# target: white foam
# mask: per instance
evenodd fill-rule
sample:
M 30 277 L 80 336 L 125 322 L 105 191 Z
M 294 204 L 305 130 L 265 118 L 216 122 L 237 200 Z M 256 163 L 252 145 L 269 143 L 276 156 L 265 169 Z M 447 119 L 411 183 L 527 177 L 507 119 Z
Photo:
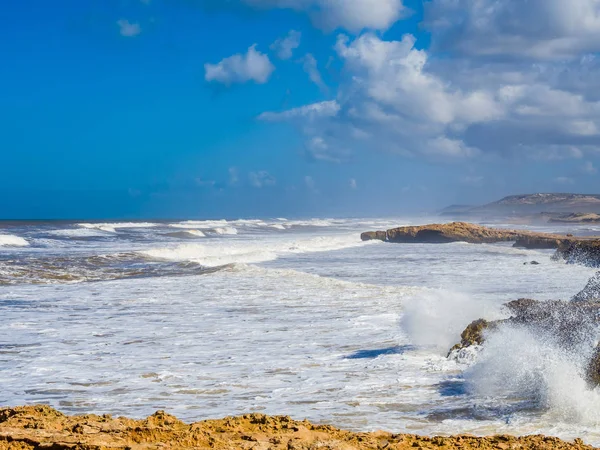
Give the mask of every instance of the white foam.
M 127 229 L 150 228 L 156 227 L 159 225 L 155 223 L 141 222 L 120 222 L 116 223 L 81 223 L 77 226 L 88 229 L 97 229 L 106 232 L 112 233 L 116 233 L 118 229 Z
M 107 230 L 103 230 L 96 228 L 89 228 L 85 227 L 83 228 L 64 229 L 48 231 L 50 232 L 48 233 L 56 236 L 81 238 L 90 237 L 99 237 L 106 236 Z M 110 232 L 117 232 L 112 228 Z
M 474 299 L 465 294 L 443 290 L 421 291 L 417 296 L 406 301 L 401 325 L 415 345 L 431 349 L 441 355 L 446 355 L 451 347 L 459 341 L 462 332 L 470 322 L 480 317 L 495 318 L 499 313 L 499 307 L 497 302 Z
M 28 241 L 21 237 L 14 235 L 4 234 L 0 234 L 0 246 L 13 247 L 22 247 L 29 246 Z
M 546 416 L 551 420 L 596 427 L 600 425 L 600 388 L 590 390 L 582 374 L 592 349 L 585 344 L 577 351 L 567 351 L 557 345 L 554 339 L 530 331 L 524 328 L 505 325 L 488 337 L 476 363 L 467 374 L 467 378 L 473 390 L 482 397 L 531 399 L 547 410 Z
M 215 220 L 211 221 L 185 221 L 183 222 L 170 224 L 169 226 L 174 228 L 193 229 L 207 229 L 211 228 L 227 226 L 228 221 L 224 220 Z
M 191 229 L 183 232 L 184 233 L 189 235 L 193 237 L 206 237 L 206 234 L 203 232 L 199 230 L 195 230 Z
M 238 234 L 238 230 L 236 228 L 232 227 L 218 227 L 213 229 L 207 230 L 210 232 L 219 235 L 236 235 Z
M 373 241 L 367 242 L 361 242 L 359 236 L 353 234 L 340 236 L 324 236 L 293 240 L 260 241 L 221 241 L 214 243 L 192 244 L 186 244 L 175 247 L 154 249 L 140 252 L 152 258 L 182 261 L 193 261 L 208 267 L 215 267 L 235 263 L 257 263 L 275 260 L 279 257 L 292 254 L 298 254 L 316 252 L 323 252 L 367 245 L 377 244 Z

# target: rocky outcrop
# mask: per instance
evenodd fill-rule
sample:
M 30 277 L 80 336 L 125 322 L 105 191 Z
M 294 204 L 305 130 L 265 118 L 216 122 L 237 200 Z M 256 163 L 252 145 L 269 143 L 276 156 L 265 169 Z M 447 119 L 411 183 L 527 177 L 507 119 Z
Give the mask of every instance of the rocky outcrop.
M 447 224 L 435 224 L 420 226 L 411 226 L 395 228 L 385 231 L 363 233 L 361 237 L 365 240 L 377 239 L 384 240 L 395 243 L 447 243 L 459 241 L 473 243 L 491 243 L 503 241 L 514 241 L 519 237 L 519 233 L 513 230 L 507 230 L 495 229 L 463 222 L 456 222 Z
M 595 267 L 600 267 L 600 237 L 577 237 L 569 234 L 565 235 L 516 230 L 490 228 L 465 222 L 454 222 L 446 224 L 435 224 L 394 228 L 386 231 L 371 231 L 363 233 L 360 238 L 364 241 L 377 240 L 394 243 L 421 243 L 434 244 L 458 242 L 481 243 L 514 242 L 515 247 L 530 249 L 557 249 L 554 259 L 563 259 L 570 263 L 584 264 Z
M 377 240 L 386 241 L 387 239 L 387 232 L 385 231 L 375 231 L 371 232 L 365 232 L 361 234 L 361 240 L 364 241 Z
M 374 231 L 366 232 L 361 235 L 362 240 L 381 240 L 396 243 L 445 243 L 458 242 L 477 243 L 516 242 L 517 246 L 528 248 L 557 248 L 562 242 L 568 243 L 587 238 L 577 238 L 553 234 L 514 230 L 492 228 L 464 222 L 454 222 L 445 224 L 434 224 L 419 226 L 411 226 L 395 228 L 384 231 Z
M 509 318 L 504 320 L 491 322 L 481 319 L 471 323 L 463 332 L 461 336 L 461 342 L 455 345 L 449 352 L 449 358 L 455 351 L 471 347 L 484 345 L 487 336 L 501 325 L 507 325 L 517 327 L 525 327 L 533 333 L 539 335 L 545 340 L 551 339 L 559 346 L 569 352 L 578 352 L 591 353 L 589 362 L 585 368 L 585 376 L 589 383 L 594 386 L 600 385 L 600 345 L 592 352 L 596 343 L 597 330 L 600 325 L 600 302 L 585 300 L 567 302 L 563 301 L 538 301 L 530 299 L 519 299 L 505 305 L 510 314 Z
M 560 243 L 554 256 L 555 259 L 560 260 L 564 260 L 569 263 L 586 265 L 592 267 L 600 267 L 600 238 L 585 239 L 583 238 L 571 238 Z
M 485 333 L 496 328 L 500 322 L 489 322 L 484 319 L 478 319 L 468 325 L 461 335 L 461 342 L 451 348 L 448 354 L 449 357 L 453 352 L 473 346 L 482 345 L 485 340 Z
M 592 213 L 571 213 L 573 214 L 551 215 L 548 219 L 548 223 L 564 223 L 568 224 L 579 223 L 600 223 L 600 214 Z
M 66 416 L 46 405 L 0 409 L 0 450 L 31 450 L 36 449 L 71 450 L 180 449 L 251 450 L 312 450 L 316 449 L 363 450 L 387 449 L 404 450 L 417 448 L 426 449 L 523 449 L 593 450 L 578 438 L 572 444 L 556 438 L 540 436 L 515 437 L 506 435 L 490 437 L 459 436 L 451 437 L 429 437 L 381 432 L 361 433 L 348 432 L 326 425 L 314 425 L 307 421 L 295 421 L 287 417 L 273 417 L 257 414 L 200 422 L 189 425 L 164 412 L 160 411 L 144 420 L 133 420 L 125 418 L 116 418 L 106 415 Z
M 582 291 L 581 291 L 572 298 L 571 301 L 576 302 L 600 302 L 600 272 L 597 272 L 588 282 Z

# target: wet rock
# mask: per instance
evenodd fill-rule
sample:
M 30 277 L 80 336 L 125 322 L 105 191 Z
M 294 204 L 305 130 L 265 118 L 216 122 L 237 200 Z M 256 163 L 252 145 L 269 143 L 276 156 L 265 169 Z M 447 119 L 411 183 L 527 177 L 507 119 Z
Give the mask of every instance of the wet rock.
M 473 322 L 462 332 L 461 341 L 450 350 L 449 356 L 458 350 L 484 345 L 487 335 L 502 325 L 507 325 L 515 327 L 525 327 L 531 332 L 546 340 L 550 339 L 560 347 L 569 352 L 586 352 L 594 348 L 597 331 L 600 324 L 600 303 L 587 301 L 574 302 L 556 301 L 538 301 L 526 298 L 508 302 L 505 306 L 510 315 L 508 319 L 492 322 L 480 319 Z M 586 377 L 591 385 L 595 386 L 600 384 L 600 348 L 596 348 L 589 364 L 585 369 Z
M 586 369 L 586 378 L 590 386 L 594 387 L 600 385 L 600 345 L 598 345 L 592 354 L 590 360 Z
M 449 352 L 448 357 L 451 353 L 476 345 L 482 345 L 485 340 L 485 333 L 490 330 L 494 329 L 498 326 L 498 322 L 489 322 L 483 319 L 478 319 L 468 325 L 461 335 L 461 342 L 452 347 Z
M 386 241 L 387 239 L 387 235 L 386 231 L 373 231 L 369 232 L 365 232 L 361 234 L 361 240 L 364 241 L 377 240 Z
M 592 267 L 600 267 L 600 239 L 596 238 L 590 239 L 584 239 L 570 238 L 560 243 L 554 256 L 552 257 L 556 260 L 562 260 L 572 264 L 580 264 Z
M 581 291 L 572 298 L 572 302 L 600 302 L 600 272 L 597 272 L 588 282 L 582 291 Z

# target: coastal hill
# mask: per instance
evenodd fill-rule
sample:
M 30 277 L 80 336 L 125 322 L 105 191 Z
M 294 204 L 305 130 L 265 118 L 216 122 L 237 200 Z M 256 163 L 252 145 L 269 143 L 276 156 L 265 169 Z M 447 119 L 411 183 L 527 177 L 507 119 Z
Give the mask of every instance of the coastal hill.
M 483 205 L 470 207 L 461 205 L 453 205 L 446 208 L 439 213 L 444 216 L 455 217 L 488 218 L 508 218 L 513 217 L 538 219 L 543 220 L 577 222 L 579 213 L 587 216 L 583 221 L 591 222 L 600 221 L 600 195 L 590 194 L 555 193 L 538 193 L 536 194 L 529 194 L 509 196 L 497 201 Z M 570 220 L 561 220 L 568 216 Z

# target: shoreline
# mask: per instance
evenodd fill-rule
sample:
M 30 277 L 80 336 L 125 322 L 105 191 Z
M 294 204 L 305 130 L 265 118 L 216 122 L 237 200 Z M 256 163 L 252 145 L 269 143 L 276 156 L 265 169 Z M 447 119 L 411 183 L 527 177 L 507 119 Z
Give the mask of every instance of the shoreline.
M 221 449 L 291 450 L 336 449 L 342 450 L 377 449 L 399 450 L 419 448 L 424 449 L 511 449 L 595 449 L 579 439 L 569 442 L 553 437 L 538 435 L 517 437 L 508 435 L 481 437 L 466 435 L 428 437 L 408 434 L 396 434 L 380 431 L 359 433 L 341 430 L 329 425 L 316 425 L 306 421 L 298 421 L 286 416 L 268 416 L 261 414 L 252 414 L 215 420 L 209 420 L 187 424 L 161 410 L 141 421 L 120 417 L 90 415 L 68 416 L 46 405 L 30 406 L 0 408 L 0 450 L 15 450 L 44 449 L 60 450 L 147 449 L 171 448 Z

